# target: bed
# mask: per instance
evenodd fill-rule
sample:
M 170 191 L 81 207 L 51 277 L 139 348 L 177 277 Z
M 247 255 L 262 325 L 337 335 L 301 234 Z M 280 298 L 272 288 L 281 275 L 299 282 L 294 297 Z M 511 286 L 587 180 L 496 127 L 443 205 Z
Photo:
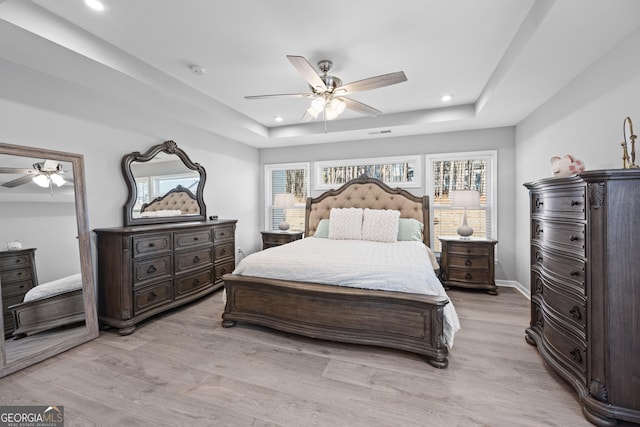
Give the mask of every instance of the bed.
M 44 331 L 63 326 L 84 322 L 85 318 L 81 274 L 76 274 L 53 281 L 41 284 L 31 289 L 26 293 L 22 303 L 12 305 L 8 308 L 12 312 L 15 328 L 13 335 L 14 339 L 18 339 Z
M 348 236 L 318 237 L 326 231 L 327 220 L 332 220 L 328 231 L 338 233 L 338 213 L 351 215 L 353 210 L 360 210 L 371 215 L 396 213 L 399 222 L 410 221 L 429 224 L 428 196 L 417 197 L 403 189 L 392 189 L 380 181 L 362 175 L 336 190 L 330 190 L 316 198 L 307 198 L 305 218 L 305 239 L 251 254 L 240 262 L 233 273 L 223 276 L 225 291 L 225 309 L 222 315 L 222 327 L 232 327 L 239 321 L 261 325 L 283 331 L 315 338 L 399 349 L 424 355 L 428 363 L 438 368 L 447 368 L 448 353 L 459 325 L 457 315 L 434 271 L 437 266 L 434 255 L 428 250 L 429 226 L 423 227 L 418 241 L 392 243 L 368 241 L 361 248 L 356 240 Z M 366 284 L 362 284 L 347 274 L 352 266 L 364 264 L 366 269 L 377 270 Z M 399 261 L 385 261 L 384 245 L 410 247 L 412 255 L 405 257 L 401 251 L 387 258 Z M 289 258 L 318 244 L 322 246 L 313 258 L 302 260 Z M 345 253 L 337 258 L 351 258 L 343 262 L 334 257 L 331 265 L 323 263 L 334 251 L 332 243 L 339 243 Z M 373 252 L 379 252 L 377 260 L 365 264 Z M 278 273 L 270 271 L 283 267 L 276 267 L 283 259 L 285 268 Z M 422 289 L 422 282 L 428 282 L 429 290 Z M 333 271 L 342 263 L 347 269 Z M 347 235 L 356 228 L 345 227 Z M 363 237 L 366 219 L 361 221 Z M 397 269 L 385 275 L 387 267 Z M 398 291 L 404 283 L 408 290 Z
M 187 188 L 178 185 L 162 196 L 155 199 L 148 203 L 141 205 L 141 217 L 161 217 L 187 215 L 199 214 L 199 207 L 195 195 Z

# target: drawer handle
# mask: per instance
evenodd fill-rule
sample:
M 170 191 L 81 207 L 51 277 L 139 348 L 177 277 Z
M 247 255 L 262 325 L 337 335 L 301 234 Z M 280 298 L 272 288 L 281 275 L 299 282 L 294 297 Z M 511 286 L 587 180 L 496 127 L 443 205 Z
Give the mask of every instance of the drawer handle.
M 578 276 L 580 275 L 580 271 L 575 270 L 571 270 L 569 274 L 573 277 Z
M 226 268 L 221 268 L 220 271 L 220 275 L 223 275 L 227 273 Z
M 580 201 L 575 200 L 571 200 L 570 205 L 570 206 L 574 207 L 572 206 L 580 205 Z
M 198 263 L 200 260 L 200 258 L 196 255 L 195 257 L 194 255 L 193 262 L 194 264 Z
M 226 254 L 226 251 L 223 247 L 220 251 L 220 255 L 222 255 Z
M 577 320 L 581 320 L 582 316 L 581 315 L 580 309 L 578 306 L 574 305 L 572 309 L 568 312 L 572 315 L 573 318 Z
M 147 270 L 147 273 L 150 274 L 154 273 L 158 270 L 157 269 L 154 265 L 150 265 Z
M 23 272 L 17 272 L 19 273 L 16 275 L 21 276 L 23 275 Z
M 542 200 L 541 202 L 541 199 L 536 199 L 535 206 L 538 207 L 542 206 L 544 204 Z
M 469 273 L 468 273 L 465 275 L 465 279 L 468 280 L 472 279 L 472 275 Z
M 154 242 L 150 242 L 148 245 L 148 247 L 155 247 L 155 243 Z
M 193 239 L 194 241 L 198 241 L 199 240 L 198 237 L 194 237 Z
M 197 279 L 192 280 L 194 281 L 192 282 L 194 286 L 197 286 L 201 284 L 199 283 L 201 283 L 199 279 L 195 278 Z
M 572 355 L 573 360 L 579 363 L 582 363 L 582 356 L 581 352 L 579 348 L 574 348 L 570 353 L 571 357 Z
M 147 295 L 149 296 L 147 298 L 148 302 L 155 300 L 157 298 L 157 294 L 155 292 L 151 292 L 151 293 Z
M 574 242 L 575 241 L 580 240 L 580 237 L 579 236 L 571 235 L 570 237 L 570 241 Z
M 471 266 L 472 265 L 472 261 L 469 259 L 468 258 L 465 262 L 466 267 L 467 266 Z
M 20 289 L 23 289 L 25 286 L 26 285 L 20 285 Z
M 18 264 L 22 263 L 22 260 L 21 259 L 17 259 L 14 261 Z

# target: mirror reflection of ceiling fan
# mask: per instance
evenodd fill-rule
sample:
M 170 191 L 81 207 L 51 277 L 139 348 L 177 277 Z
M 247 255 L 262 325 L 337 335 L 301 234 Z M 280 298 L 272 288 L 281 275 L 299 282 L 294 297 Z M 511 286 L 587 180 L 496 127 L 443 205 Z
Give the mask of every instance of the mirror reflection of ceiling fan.
M 244 96 L 249 100 L 278 97 L 301 98 L 312 98 L 311 104 L 302 117 L 316 118 L 322 113 L 324 120 L 332 120 L 336 118 L 347 108 L 362 114 L 375 116 L 383 113 L 377 109 L 363 103 L 346 97 L 354 93 L 378 88 L 403 82 L 407 80 L 405 73 L 400 71 L 368 78 L 343 85 L 341 79 L 328 74 L 333 66 L 332 61 L 324 59 L 318 62 L 318 67 L 322 74 L 318 74 L 306 59 L 302 56 L 286 55 L 289 60 L 310 86 L 311 93 L 276 94 L 270 95 Z
M 71 171 L 65 171 L 60 163 L 52 160 L 45 160 L 41 162 L 34 163 L 32 169 L 22 168 L 14 168 L 0 167 L 0 173 L 9 174 L 19 174 L 23 176 L 17 178 L 1 184 L 3 187 L 12 188 L 32 182 L 43 188 L 50 188 L 53 192 L 53 184 L 59 187 L 68 182 L 73 182 L 73 177 L 63 175 Z

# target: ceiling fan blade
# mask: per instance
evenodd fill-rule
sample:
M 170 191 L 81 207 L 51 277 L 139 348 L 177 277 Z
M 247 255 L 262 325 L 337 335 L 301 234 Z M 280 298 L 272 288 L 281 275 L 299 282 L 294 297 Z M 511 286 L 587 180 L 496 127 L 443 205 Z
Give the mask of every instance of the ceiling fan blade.
M 244 98 L 249 100 L 256 99 L 260 99 L 278 97 L 299 98 L 310 97 L 315 96 L 311 93 L 295 93 L 291 94 L 277 94 L 263 95 L 249 96 L 245 96 Z
M 324 82 L 308 61 L 302 56 L 286 55 L 292 64 L 312 88 L 317 92 L 322 93 L 327 91 L 327 88 Z
M 0 167 L 0 173 L 13 174 L 34 174 L 38 172 L 33 169 L 21 168 L 16 168 Z
M 346 108 L 348 108 L 359 113 L 367 115 L 374 116 L 382 114 L 382 112 L 368 105 L 358 101 L 349 98 L 339 97 L 335 97 L 335 99 L 338 99 L 346 103 Z
M 1 184 L 3 187 L 12 188 L 25 184 L 31 181 L 33 177 L 33 175 L 27 175 L 20 177 L 10 181 Z
M 343 95 L 374 89 L 407 81 L 407 77 L 403 71 L 381 75 L 353 82 L 346 84 L 335 89 L 332 93 L 339 95 Z

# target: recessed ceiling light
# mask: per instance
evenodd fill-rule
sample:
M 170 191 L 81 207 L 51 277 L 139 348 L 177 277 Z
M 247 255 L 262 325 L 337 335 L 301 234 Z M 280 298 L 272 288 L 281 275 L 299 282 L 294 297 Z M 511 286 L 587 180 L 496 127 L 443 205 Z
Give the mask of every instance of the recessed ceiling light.
M 446 102 L 448 102 L 452 100 L 453 96 L 450 94 L 446 94 L 441 97 L 441 101 Z
M 281 122 L 283 121 L 283 117 L 279 116 L 275 116 L 274 119 L 277 122 Z
M 84 0 L 85 4 L 90 8 L 95 11 L 102 12 L 106 10 L 106 8 L 104 4 L 99 0 Z
M 201 66 L 194 64 L 192 65 L 190 65 L 189 68 L 192 72 L 193 73 L 199 76 L 201 76 L 205 74 L 206 70 Z

